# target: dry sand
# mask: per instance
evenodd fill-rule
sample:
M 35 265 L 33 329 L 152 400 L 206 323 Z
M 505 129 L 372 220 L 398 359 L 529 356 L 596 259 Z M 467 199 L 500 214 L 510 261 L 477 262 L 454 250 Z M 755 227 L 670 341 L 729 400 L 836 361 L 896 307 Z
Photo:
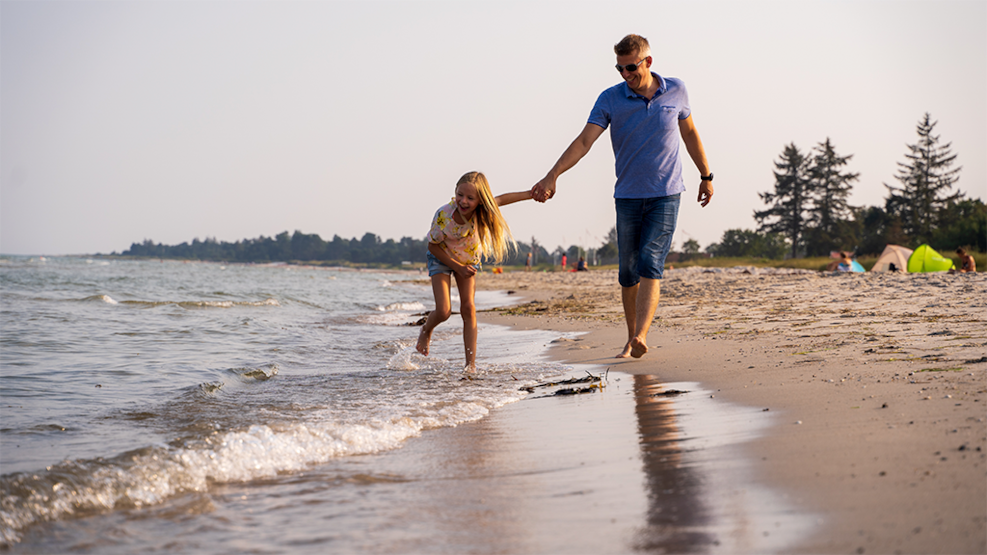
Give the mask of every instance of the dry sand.
M 753 463 L 752 480 L 780 490 L 795 515 L 811 515 L 818 526 L 800 534 L 792 551 L 804 553 L 987 553 L 987 277 L 983 274 L 834 274 L 804 271 L 690 268 L 667 271 L 661 301 L 649 337 L 650 352 L 641 359 L 613 359 L 627 338 L 615 272 L 481 274 L 478 289 L 511 291 L 523 298 L 518 306 L 482 313 L 483 323 L 585 333 L 553 344 L 552 355 L 565 362 L 602 365 L 614 372 L 656 377 L 662 382 L 698 382 L 717 399 L 769 412 L 774 417 L 767 433 L 743 445 L 743 455 Z

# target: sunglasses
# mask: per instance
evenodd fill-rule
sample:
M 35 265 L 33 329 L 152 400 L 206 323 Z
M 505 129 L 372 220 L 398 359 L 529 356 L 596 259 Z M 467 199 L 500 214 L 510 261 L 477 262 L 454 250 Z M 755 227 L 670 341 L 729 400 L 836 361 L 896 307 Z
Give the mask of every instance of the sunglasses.
M 618 65 L 620 64 L 615 65 L 616 70 L 621 73 L 625 70 L 631 73 L 637 71 L 638 67 L 646 61 L 647 57 L 635 63 L 629 64 L 624 66 Z

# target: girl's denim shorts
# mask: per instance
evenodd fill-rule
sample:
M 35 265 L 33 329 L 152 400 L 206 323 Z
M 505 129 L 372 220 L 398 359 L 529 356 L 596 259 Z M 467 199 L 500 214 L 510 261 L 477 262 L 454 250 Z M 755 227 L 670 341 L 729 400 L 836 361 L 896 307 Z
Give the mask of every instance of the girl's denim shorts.
M 439 273 L 450 274 L 454 273 L 452 269 L 436 258 L 432 253 L 427 251 L 426 254 L 427 266 L 429 274 L 429 277 L 439 274 Z M 481 264 L 472 265 L 476 270 L 479 273 L 481 269 Z

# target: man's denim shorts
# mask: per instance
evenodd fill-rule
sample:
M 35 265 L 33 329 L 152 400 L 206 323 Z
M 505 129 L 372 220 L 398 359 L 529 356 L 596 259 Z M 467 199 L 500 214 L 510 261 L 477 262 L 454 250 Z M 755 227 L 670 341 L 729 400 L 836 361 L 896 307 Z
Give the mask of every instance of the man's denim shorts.
M 435 257 L 431 252 L 426 252 L 427 267 L 429 273 L 429 277 L 442 273 L 449 274 L 453 274 L 454 271 Z M 477 271 L 479 273 L 481 269 L 480 263 L 473 266 Z
M 640 199 L 615 199 L 617 219 L 616 223 L 619 257 L 618 283 L 623 287 L 631 287 L 639 283 L 641 278 L 662 279 L 665 259 L 670 249 L 676 225 L 681 193 L 669 196 Z

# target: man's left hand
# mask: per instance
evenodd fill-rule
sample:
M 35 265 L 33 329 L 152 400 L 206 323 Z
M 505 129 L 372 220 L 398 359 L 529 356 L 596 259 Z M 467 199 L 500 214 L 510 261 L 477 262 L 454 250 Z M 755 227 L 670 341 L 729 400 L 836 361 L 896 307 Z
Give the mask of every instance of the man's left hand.
M 701 182 L 699 189 L 698 201 L 703 208 L 709 203 L 713 194 L 713 187 L 711 181 L 705 180 Z

